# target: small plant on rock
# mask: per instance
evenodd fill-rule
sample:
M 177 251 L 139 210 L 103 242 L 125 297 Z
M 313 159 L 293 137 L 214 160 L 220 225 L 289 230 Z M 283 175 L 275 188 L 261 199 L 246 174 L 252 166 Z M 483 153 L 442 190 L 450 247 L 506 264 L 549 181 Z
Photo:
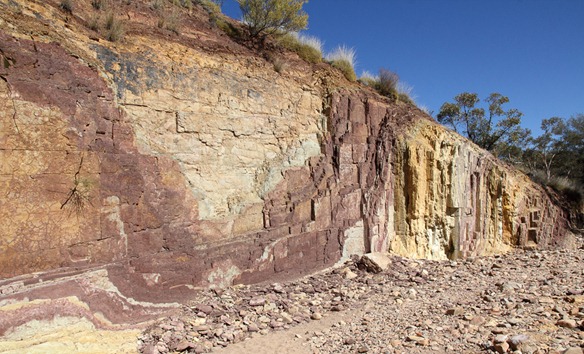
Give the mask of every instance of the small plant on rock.
M 274 67 L 274 70 L 279 73 L 282 73 L 285 69 L 287 65 L 287 64 L 283 59 L 279 58 L 273 58 L 271 61 Z
M 358 81 L 363 84 L 372 88 L 375 88 L 375 86 L 378 80 L 378 78 L 373 75 L 369 72 L 368 71 L 364 71 L 359 78 Z
M 102 10 L 105 6 L 105 0 L 93 0 L 91 1 L 92 7 L 96 10 Z
M 59 7 L 64 11 L 70 14 L 73 12 L 73 4 L 72 0 L 62 0 L 60 3 Z
M 330 62 L 332 66 L 340 70 L 344 75 L 346 79 L 352 82 L 356 81 L 356 75 L 354 70 L 355 58 L 355 52 L 353 48 L 349 48 L 345 46 L 340 46 L 332 52 L 327 55 L 327 60 Z
M 375 88 L 381 95 L 388 97 L 392 99 L 397 100 L 399 94 L 398 93 L 397 87 L 399 80 L 399 76 L 395 73 L 389 70 L 382 68 L 379 72 L 379 76 Z
M 313 63 L 319 63 L 322 59 L 322 42 L 318 38 L 293 32 L 293 33 L 283 35 L 278 42 L 280 45 L 288 49 L 297 53 L 299 57 L 308 62 Z
M 167 29 L 177 34 L 180 34 L 181 18 L 181 14 L 177 11 L 173 11 L 162 15 L 159 19 L 158 23 L 158 27 Z
M 113 11 L 107 14 L 105 25 L 105 29 L 106 31 L 105 36 L 108 41 L 114 42 L 120 40 L 123 36 L 125 32 L 124 29 L 123 22 L 116 17 Z
M 88 28 L 89 28 L 94 31 L 99 31 L 99 16 L 95 15 L 97 14 L 92 14 L 89 19 L 88 22 Z

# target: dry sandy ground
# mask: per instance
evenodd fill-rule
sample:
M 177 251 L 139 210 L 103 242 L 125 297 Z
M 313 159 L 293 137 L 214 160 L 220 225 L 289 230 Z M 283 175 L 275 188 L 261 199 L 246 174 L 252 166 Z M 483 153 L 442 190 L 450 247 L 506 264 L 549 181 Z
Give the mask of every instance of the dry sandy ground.
M 182 316 L 166 319 L 142 335 L 142 351 L 148 353 L 187 352 L 248 353 L 459 353 L 559 353 L 580 354 L 584 344 L 584 247 L 579 249 L 550 251 L 519 250 L 504 256 L 475 258 L 457 262 L 413 260 L 393 256 L 387 270 L 374 275 L 358 268 L 356 262 L 348 262 L 345 267 L 325 272 L 288 283 L 233 288 L 222 292 L 210 292 L 186 309 Z

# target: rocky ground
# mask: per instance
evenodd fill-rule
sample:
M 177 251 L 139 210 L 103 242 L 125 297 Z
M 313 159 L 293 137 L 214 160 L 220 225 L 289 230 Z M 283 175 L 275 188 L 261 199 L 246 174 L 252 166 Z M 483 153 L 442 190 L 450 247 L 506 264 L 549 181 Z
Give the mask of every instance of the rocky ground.
M 584 346 L 584 247 L 581 242 L 576 250 L 539 251 L 535 250 L 519 250 L 503 256 L 476 258 L 459 261 L 431 261 L 389 257 L 386 269 L 376 273 L 370 263 L 367 267 L 359 258 L 347 261 L 344 266 L 291 282 L 256 286 L 238 286 L 227 289 L 205 292 L 179 315 L 165 319 L 144 332 L 139 341 L 139 349 L 145 353 L 191 352 L 250 353 L 551 353 L 582 354 Z M 378 264 L 385 269 L 382 259 Z

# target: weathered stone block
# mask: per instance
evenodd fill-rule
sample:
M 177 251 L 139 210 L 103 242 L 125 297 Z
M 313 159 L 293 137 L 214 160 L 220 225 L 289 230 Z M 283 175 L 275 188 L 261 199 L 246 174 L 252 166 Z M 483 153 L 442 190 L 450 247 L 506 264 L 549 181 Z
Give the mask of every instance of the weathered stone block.
M 235 219 L 233 225 L 233 231 L 232 231 L 234 235 L 239 235 L 263 229 L 264 225 L 263 202 L 262 204 L 258 203 L 248 207 L 242 212 L 240 216 Z
M 365 242 L 364 225 L 362 219 L 353 226 L 354 227 L 349 228 L 344 231 L 344 236 L 342 254 L 342 259 L 348 259 L 352 255 L 361 255 L 365 253 Z
M 312 200 L 306 200 L 296 204 L 294 207 L 292 221 L 296 223 L 305 223 L 311 221 L 313 213 L 312 210 Z
M 341 165 L 346 164 L 351 164 L 353 163 L 352 150 L 352 145 L 350 144 L 344 144 L 339 147 L 339 162 Z
M 355 221 L 361 218 L 361 190 L 356 191 L 345 195 L 340 198 L 340 202 L 337 206 L 336 213 L 334 216 L 335 220 L 339 221 L 342 220 L 353 220 Z
M 374 253 L 368 253 L 363 255 L 360 260 L 360 264 L 364 266 L 367 271 L 374 273 L 379 273 L 383 271 L 388 269 L 391 264 L 391 260 L 388 254 L 380 252 Z
M 363 143 L 357 143 L 352 145 L 352 151 L 353 163 L 357 164 L 365 162 L 366 159 L 369 146 L 367 144 Z
M 361 99 L 354 97 L 356 98 L 351 98 L 349 102 L 349 120 L 353 123 L 365 123 L 366 119 L 365 114 L 365 107 Z
M 316 228 L 322 230 L 328 228 L 331 224 L 331 200 L 330 196 L 325 196 L 320 198 L 313 201 L 314 220 L 316 221 Z
M 359 182 L 358 168 L 357 165 L 349 164 L 345 165 L 341 165 L 339 169 L 340 180 L 342 184 L 346 186 L 357 185 Z

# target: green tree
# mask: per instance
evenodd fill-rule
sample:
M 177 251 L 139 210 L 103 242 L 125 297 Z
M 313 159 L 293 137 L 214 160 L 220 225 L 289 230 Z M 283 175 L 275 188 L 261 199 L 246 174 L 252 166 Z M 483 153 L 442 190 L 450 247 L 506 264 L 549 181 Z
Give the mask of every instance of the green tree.
M 308 21 L 308 16 L 301 8 L 308 0 L 237 0 L 243 15 L 243 21 L 247 26 L 250 37 L 263 43 L 268 35 L 274 34 L 281 30 L 285 33 L 293 31 L 299 31 L 306 28 Z
M 571 178 L 579 180 L 584 185 L 584 114 L 578 114 L 568 119 L 568 120 L 562 134 L 563 145 L 565 153 L 561 161 L 560 160 L 561 168 L 560 173 Z
M 542 134 L 536 138 L 532 138 L 531 142 L 532 148 L 527 151 L 528 159 L 528 163 L 532 169 L 543 169 L 546 175 L 547 182 L 551 180 L 552 175 L 552 171 L 556 166 L 556 160 L 565 151 L 565 144 L 562 136 L 566 128 L 564 120 L 558 117 L 553 117 L 548 119 L 544 119 L 541 124 Z
M 485 102 L 488 106 L 487 110 L 477 106 L 480 101 L 477 94 L 465 92 L 456 96 L 453 103 L 447 102 L 442 105 L 436 119 L 441 123 L 450 127 L 455 131 L 465 136 L 479 146 L 494 153 L 500 157 L 505 157 L 505 152 L 509 151 L 510 147 L 517 147 L 530 134 L 529 130 L 520 127 L 522 113 L 516 109 L 504 110 L 502 106 L 509 102 L 509 98 L 498 93 L 493 93 L 486 98 Z

